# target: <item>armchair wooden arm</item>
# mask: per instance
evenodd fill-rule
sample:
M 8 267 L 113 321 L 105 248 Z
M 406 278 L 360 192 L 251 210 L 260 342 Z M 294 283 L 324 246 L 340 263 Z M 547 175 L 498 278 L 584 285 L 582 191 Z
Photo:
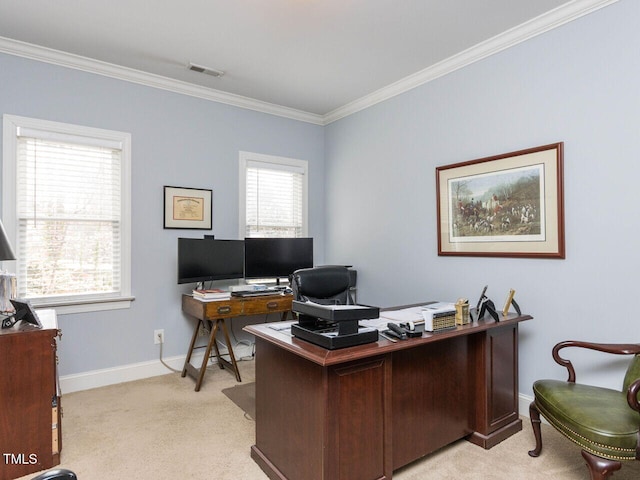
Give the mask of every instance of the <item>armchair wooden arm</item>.
M 629 385 L 627 392 L 627 401 L 630 407 L 634 410 L 640 412 L 640 402 L 638 398 L 640 391 L 640 379 L 639 379 Z M 639 443 L 639 449 L 640 447 L 640 441 Z
M 559 352 L 561 349 L 569 347 L 577 347 L 600 351 L 601 352 L 622 355 L 634 355 L 640 353 L 640 344 L 610 344 L 575 341 L 565 341 L 559 343 L 554 346 L 552 352 L 553 358 L 558 364 L 568 369 L 568 382 L 575 383 L 576 377 L 575 371 L 572 362 L 559 356 Z
M 640 392 L 640 379 L 639 379 L 629 385 L 627 392 L 627 401 L 630 407 L 635 411 L 640 412 L 640 402 L 638 399 L 638 395 Z M 636 459 L 640 460 L 640 429 L 639 427 L 638 439 L 638 443 L 636 447 Z

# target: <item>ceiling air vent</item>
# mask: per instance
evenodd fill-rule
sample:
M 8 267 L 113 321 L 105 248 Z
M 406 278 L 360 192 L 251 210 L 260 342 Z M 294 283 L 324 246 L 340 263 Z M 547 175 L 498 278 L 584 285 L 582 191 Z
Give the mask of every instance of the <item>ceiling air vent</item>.
M 215 77 L 220 77 L 224 75 L 224 72 L 195 64 L 193 63 L 189 63 L 188 68 L 193 71 L 200 73 L 206 74 Z

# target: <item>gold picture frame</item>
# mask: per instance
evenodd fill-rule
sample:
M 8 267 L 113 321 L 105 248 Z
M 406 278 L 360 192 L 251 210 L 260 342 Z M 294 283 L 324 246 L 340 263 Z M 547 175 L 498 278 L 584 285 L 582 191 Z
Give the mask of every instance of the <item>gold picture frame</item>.
M 170 186 L 164 186 L 164 229 L 193 229 L 212 230 L 212 189 L 189 188 Z
M 438 256 L 479 256 L 565 259 L 563 179 L 563 142 L 552 144 L 470 161 L 437 167 L 436 173 Z

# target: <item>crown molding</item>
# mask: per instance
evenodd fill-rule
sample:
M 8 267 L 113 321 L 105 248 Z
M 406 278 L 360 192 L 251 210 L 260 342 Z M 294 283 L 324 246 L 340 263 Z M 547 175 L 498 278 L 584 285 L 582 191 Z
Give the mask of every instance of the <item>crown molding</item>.
M 264 113 L 320 125 L 324 125 L 323 116 L 238 95 L 200 86 L 150 73 L 145 72 L 92 59 L 7 38 L 0 37 L 0 52 L 21 57 L 101 75 L 164 90 Z
M 96 74 L 220 103 L 318 125 L 326 125 L 396 96 L 544 33 L 605 7 L 618 2 L 618 0 L 574 0 L 444 60 L 434 65 L 402 79 L 323 115 L 319 115 L 205 87 L 195 85 L 161 76 L 19 41 L 0 37 L 0 52 Z
M 325 114 L 323 118 L 325 126 L 333 122 L 408 91 L 504 50 L 605 7 L 617 2 L 619 0 L 574 0 L 487 40 L 414 74 L 408 76 L 400 80 Z

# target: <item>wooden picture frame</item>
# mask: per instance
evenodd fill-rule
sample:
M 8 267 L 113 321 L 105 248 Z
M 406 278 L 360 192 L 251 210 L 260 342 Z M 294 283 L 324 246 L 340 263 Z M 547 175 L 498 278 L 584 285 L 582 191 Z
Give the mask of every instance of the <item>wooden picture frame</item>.
M 193 229 L 212 230 L 212 190 L 208 189 L 189 188 L 169 186 L 164 186 L 164 229 Z
M 469 256 L 547 258 L 565 259 L 563 177 L 563 142 L 552 144 L 485 158 L 437 167 L 436 173 L 438 256 Z

